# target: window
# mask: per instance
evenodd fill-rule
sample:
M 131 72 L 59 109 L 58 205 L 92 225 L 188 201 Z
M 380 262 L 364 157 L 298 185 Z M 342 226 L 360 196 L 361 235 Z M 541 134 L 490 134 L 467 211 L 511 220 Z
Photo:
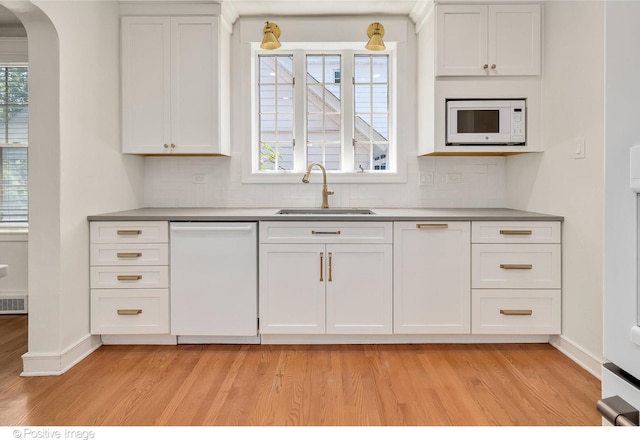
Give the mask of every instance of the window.
M 27 156 L 28 134 L 28 68 L 24 66 L 0 66 L 0 169 L 1 173 L 0 188 L 0 225 L 10 223 L 26 223 L 28 219 L 28 179 Z
M 392 133 L 392 106 L 391 58 L 389 53 L 375 53 L 345 49 L 333 51 L 315 51 L 295 50 L 290 53 L 258 52 L 256 56 L 257 82 L 255 101 L 257 127 L 253 149 L 255 159 L 253 172 L 260 174 L 284 174 L 292 172 L 304 172 L 311 162 L 321 162 L 329 172 L 347 174 L 375 173 L 381 176 L 395 172 L 395 151 Z

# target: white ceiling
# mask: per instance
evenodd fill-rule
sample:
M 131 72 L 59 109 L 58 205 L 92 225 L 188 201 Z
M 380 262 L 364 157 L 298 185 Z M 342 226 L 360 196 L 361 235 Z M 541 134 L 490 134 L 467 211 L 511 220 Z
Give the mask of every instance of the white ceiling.
M 434 2 L 433 0 L 210 0 L 214 2 L 219 2 L 232 11 L 232 15 L 243 16 L 309 15 L 355 15 L 359 14 L 374 15 L 400 15 L 409 16 L 415 10 L 421 9 L 425 4 Z M 0 4 L 0 27 L 22 27 L 21 23 L 14 14 Z M 187 2 L 191 0 L 172 0 L 178 3 L 182 1 Z
M 403 15 L 408 16 L 414 8 L 431 0 L 221 0 L 224 5 L 233 8 L 240 16 L 261 15 L 342 15 L 369 14 L 394 15 Z
M 22 27 L 22 24 L 18 18 L 14 14 L 4 7 L 0 5 L 0 28 L 5 27 Z

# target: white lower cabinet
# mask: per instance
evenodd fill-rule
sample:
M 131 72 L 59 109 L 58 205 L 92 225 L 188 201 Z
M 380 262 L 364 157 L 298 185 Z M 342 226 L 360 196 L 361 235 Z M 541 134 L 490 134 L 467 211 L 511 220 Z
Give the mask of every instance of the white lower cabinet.
M 472 333 L 478 334 L 561 334 L 561 222 L 474 222 L 472 234 Z
M 473 325 L 473 333 L 480 334 L 556 334 L 560 333 L 560 305 L 561 297 L 559 289 L 539 290 L 505 289 L 474 289 L 472 305 L 473 315 L 472 319 Z
M 471 331 L 470 245 L 470 222 L 395 222 L 394 227 L 394 332 L 405 334 L 463 334 Z
M 288 223 L 277 225 L 270 222 L 260 224 L 260 325 L 260 333 L 268 334 L 392 334 L 392 264 L 391 224 L 328 223 L 304 224 Z M 298 243 L 290 243 L 294 236 Z
M 90 231 L 91 333 L 103 335 L 167 335 L 169 331 L 169 280 L 168 225 L 167 221 L 113 222 L 91 222 Z
M 168 289 L 139 289 L 135 290 L 113 289 L 94 289 L 91 293 L 91 309 L 92 333 L 105 335 L 126 334 L 167 334 L 169 330 L 169 306 Z

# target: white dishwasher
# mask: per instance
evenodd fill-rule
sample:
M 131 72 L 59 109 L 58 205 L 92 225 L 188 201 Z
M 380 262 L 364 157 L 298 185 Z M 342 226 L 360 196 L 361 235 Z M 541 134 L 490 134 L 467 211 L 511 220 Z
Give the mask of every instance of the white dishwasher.
M 178 343 L 244 343 L 259 342 L 257 323 L 257 223 L 187 222 L 170 222 L 170 286 L 171 334 L 178 336 Z

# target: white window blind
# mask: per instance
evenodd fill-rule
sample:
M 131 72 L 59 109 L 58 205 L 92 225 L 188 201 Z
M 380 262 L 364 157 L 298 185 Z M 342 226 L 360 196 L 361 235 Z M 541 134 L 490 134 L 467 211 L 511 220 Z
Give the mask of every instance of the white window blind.
M 28 219 L 28 167 L 27 163 L 28 127 L 28 68 L 24 66 L 0 66 L 0 170 L 1 174 L 0 187 L 0 224 L 13 223 L 26 223 Z

